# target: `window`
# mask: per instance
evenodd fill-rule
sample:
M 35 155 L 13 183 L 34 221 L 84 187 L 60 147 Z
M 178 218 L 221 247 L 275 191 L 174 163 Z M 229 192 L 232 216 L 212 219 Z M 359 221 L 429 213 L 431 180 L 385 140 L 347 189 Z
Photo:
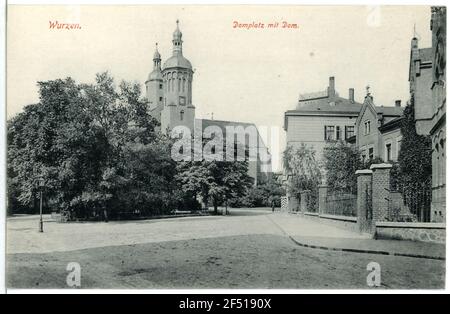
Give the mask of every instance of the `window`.
M 365 162 L 366 156 L 365 154 L 362 154 L 361 157 L 363 164 Z
M 330 141 L 334 140 L 334 135 L 335 137 L 334 131 L 335 133 L 335 127 L 333 126 L 325 126 L 324 137 L 324 138 L 326 141 Z
M 159 101 L 162 101 L 163 99 L 163 97 L 159 97 Z
M 353 136 L 354 136 L 354 126 L 345 126 L 345 139 L 347 139 Z
M 392 145 L 393 144 L 389 143 L 387 144 L 386 145 L 386 161 L 391 161 L 392 159 Z
M 368 155 L 369 159 L 372 160 L 374 156 L 373 154 L 374 150 L 373 148 L 369 148 Z
M 159 84 L 159 89 L 163 89 L 163 84 Z
M 181 111 L 180 114 L 180 121 L 183 121 L 184 117 L 184 111 Z
M 397 143 L 396 156 L 397 161 L 399 157 L 399 153 L 401 148 L 401 138 L 397 138 Z
M 365 125 L 364 134 L 366 135 L 370 134 L 370 121 L 367 121 L 363 124 Z
M 186 98 L 182 96 L 179 96 L 179 104 L 184 106 L 186 102 L 186 100 L 185 102 Z
M 336 126 L 336 140 L 340 140 L 341 138 L 341 133 L 340 126 Z

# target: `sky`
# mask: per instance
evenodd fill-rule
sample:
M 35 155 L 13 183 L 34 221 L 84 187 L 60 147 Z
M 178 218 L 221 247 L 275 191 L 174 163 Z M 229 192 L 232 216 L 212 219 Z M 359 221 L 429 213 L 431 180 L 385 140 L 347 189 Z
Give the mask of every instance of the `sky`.
M 392 106 L 398 98 L 405 104 L 409 93 L 408 75 L 410 43 L 416 29 L 420 48 L 431 46 L 430 11 L 429 6 L 243 6 L 144 6 L 53 6 L 9 5 L 7 15 L 7 118 L 19 113 L 25 105 L 38 102 L 37 82 L 70 76 L 78 82 L 92 83 L 97 72 L 109 71 L 118 83 L 122 80 L 139 82 L 142 87 L 153 66 L 152 59 L 156 41 L 164 62 L 172 53 L 172 35 L 178 18 L 183 36 L 183 55 L 192 62 L 194 70 L 193 97 L 197 118 L 210 118 L 213 112 L 213 119 L 252 122 L 257 126 L 278 127 L 281 141 L 271 154 L 279 155 L 285 144 L 283 127 L 284 111 L 295 108 L 299 94 L 325 90 L 330 76 L 335 76 L 337 92 L 342 96 L 348 97 L 348 89 L 354 87 L 356 101 L 362 102 L 368 84 L 376 105 Z M 49 29 L 50 22 L 77 23 L 81 29 Z M 241 24 L 264 23 L 264 28 L 234 28 L 235 22 Z M 297 24 L 297 28 L 281 28 L 283 22 Z M 268 23 L 280 22 L 279 28 L 268 29 Z M 270 149 L 273 143 L 267 142 Z

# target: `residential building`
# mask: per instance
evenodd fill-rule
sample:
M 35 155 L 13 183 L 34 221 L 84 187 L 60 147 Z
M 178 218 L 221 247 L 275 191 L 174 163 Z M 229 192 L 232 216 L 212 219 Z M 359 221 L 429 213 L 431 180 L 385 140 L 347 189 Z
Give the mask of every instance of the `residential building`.
M 397 100 L 394 106 L 377 106 L 374 104 L 373 97 L 368 91 L 356 122 L 356 136 L 355 138 L 356 146 L 360 152 L 363 160 L 373 159 L 378 157 L 382 159 L 386 162 L 397 162 L 398 156 L 400 149 L 402 137 L 400 129 L 404 107 L 401 107 L 401 101 Z
M 284 127 L 286 134 L 287 146 L 292 146 L 297 147 L 304 143 L 313 148 L 316 152 L 316 157 L 321 161 L 323 150 L 327 143 L 351 138 L 355 133 L 355 123 L 362 106 L 362 104 L 355 101 L 353 88 L 349 88 L 348 98 L 340 97 L 335 88 L 335 78 L 330 76 L 328 88 L 323 91 L 300 95 L 295 109 L 286 111 L 284 119 Z

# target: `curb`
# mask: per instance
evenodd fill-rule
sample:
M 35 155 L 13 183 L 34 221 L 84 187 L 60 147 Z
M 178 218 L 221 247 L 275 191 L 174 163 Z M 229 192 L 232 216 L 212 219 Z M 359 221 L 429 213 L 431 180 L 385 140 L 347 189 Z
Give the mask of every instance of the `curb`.
M 302 243 L 294 239 L 292 236 L 288 235 L 289 238 L 296 244 L 300 246 L 309 248 L 325 250 L 336 251 L 346 252 L 359 253 L 373 254 L 384 255 L 399 256 L 417 258 L 440 260 L 445 261 L 445 257 L 437 256 L 432 256 L 416 254 L 402 253 L 398 253 L 385 251 L 373 250 L 355 249 L 345 248 L 341 248 L 321 246 Z

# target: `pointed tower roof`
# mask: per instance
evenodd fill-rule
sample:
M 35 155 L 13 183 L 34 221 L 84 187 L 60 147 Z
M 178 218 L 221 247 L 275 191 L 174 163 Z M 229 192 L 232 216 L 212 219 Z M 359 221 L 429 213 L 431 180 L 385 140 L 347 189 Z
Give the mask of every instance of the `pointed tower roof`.
M 158 43 L 156 43 L 156 46 L 153 58 L 154 65 L 153 70 L 149 75 L 147 81 L 159 80 L 162 81 L 163 79 L 161 67 L 161 56 L 158 50 Z
M 161 60 L 161 56 L 158 50 L 158 43 L 156 43 L 155 54 L 154 52 L 153 60 L 159 60 L 157 59 Z
M 164 64 L 164 69 L 171 68 L 184 68 L 192 70 L 192 66 L 189 60 L 188 60 L 183 56 L 182 49 L 182 34 L 179 28 L 179 20 L 177 20 L 176 23 L 177 25 L 175 30 L 173 34 L 173 41 L 172 39 L 173 47 L 173 54 Z

